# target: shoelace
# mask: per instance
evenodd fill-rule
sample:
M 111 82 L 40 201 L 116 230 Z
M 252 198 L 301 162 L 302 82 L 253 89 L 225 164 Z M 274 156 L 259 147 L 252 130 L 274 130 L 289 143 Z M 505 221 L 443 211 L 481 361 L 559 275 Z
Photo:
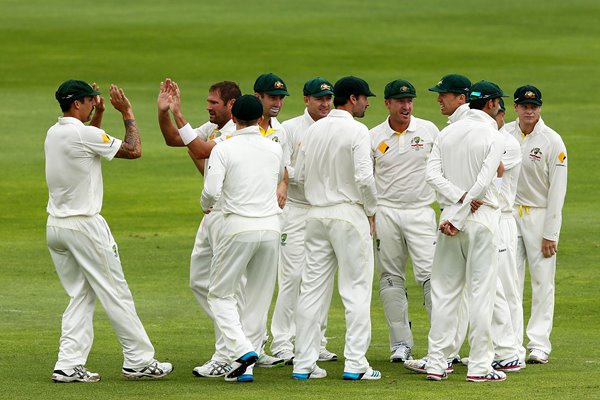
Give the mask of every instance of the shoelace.
M 73 368 L 74 372 L 73 376 L 74 375 L 76 374 L 79 378 L 84 378 L 89 377 L 89 374 L 87 370 L 82 365 L 78 365 Z
M 147 371 L 151 374 L 154 375 L 158 375 L 163 374 L 163 371 L 160 367 L 159 369 L 158 363 L 159 362 L 155 361 L 140 371 L 141 372 L 143 373 Z

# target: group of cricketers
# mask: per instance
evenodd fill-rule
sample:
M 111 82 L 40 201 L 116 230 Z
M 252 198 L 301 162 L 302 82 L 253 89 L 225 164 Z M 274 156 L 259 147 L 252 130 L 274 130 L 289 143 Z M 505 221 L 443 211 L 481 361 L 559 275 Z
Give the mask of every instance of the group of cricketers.
M 431 88 L 449 124 L 440 131 L 432 122 L 412 116 L 416 88 L 406 80 L 393 80 L 382 90 L 389 117 L 370 130 L 355 119 L 363 117 L 373 93 L 365 80 L 350 75 L 334 83 L 317 76 L 303 85 L 305 113 L 282 123 L 276 120 L 289 93 L 283 78 L 268 72 L 257 77 L 252 93 L 244 95 L 234 81 L 217 82 L 209 88 L 207 100 L 208 122 L 194 129 L 182 113 L 179 84 L 167 78 L 161 83 L 158 98 L 158 123 L 167 146 L 184 147 L 204 179 L 201 203 L 204 211 L 190 259 L 190 286 L 195 297 L 214 323 L 215 349 L 209 360 L 193 369 L 194 376 L 252 383 L 254 368 L 293 365 L 292 377 L 299 380 L 326 378 L 327 372 L 316 363 L 338 360 L 338 356 L 326 347 L 327 318 L 337 272 L 337 287 L 346 313 L 343 380 L 379 380 L 382 374 L 371 367 L 365 356 L 371 341 L 370 309 L 374 274 L 379 282 L 379 293 L 389 331 L 390 359 L 434 381 L 445 380 L 458 360 L 468 366 L 467 382 L 505 381 L 507 372 L 518 372 L 529 363 L 545 364 L 549 360 L 554 304 L 554 274 L 567 176 L 567 152 L 561 137 L 541 119 L 542 93 L 536 86 L 525 85 L 515 89 L 513 101 L 518 120 L 504 125 L 506 92 L 490 81 L 472 82 L 463 75 L 449 74 Z M 160 379 L 172 372 L 172 364 L 154 359 L 154 350 L 137 315 L 110 229 L 100 214 L 103 188 L 100 159 L 141 157 L 141 143 L 131 104 L 120 87 L 110 85 L 110 102 L 123 116 L 126 132 L 122 141 L 100 129 L 105 104 L 97 85 L 69 79 L 55 93 L 64 115 L 48 132 L 45 145 L 48 189 L 48 246 L 59 277 L 71 300 L 64 314 L 59 354 L 52 379 L 57 382 L 98 382 L 101 376 L 84 368 L 93 338 L 92 321 L 96 297 L 103 304 L 124 350 L 123 377 Z M 430 321 L 427 356 L 414 360 L 405 278 L 406 265 L 410 256 L 416 281 L 423 289 L 423 302 Z M 532 292 L 531 316 L 526 328 L 523 319 L 523 297 L 526 260 L 531 274 Z M 267 319 L 276 285 L 278 291 L 272 318 L 270 356 L 264 348 L 269 337 Z M 469 356 L 460 358 L 459 351 L 468 334 Z M 437 222 L 433 204 L 437 201 L 442 212 Z M 524 330 L 529 340 L 525 349 Z

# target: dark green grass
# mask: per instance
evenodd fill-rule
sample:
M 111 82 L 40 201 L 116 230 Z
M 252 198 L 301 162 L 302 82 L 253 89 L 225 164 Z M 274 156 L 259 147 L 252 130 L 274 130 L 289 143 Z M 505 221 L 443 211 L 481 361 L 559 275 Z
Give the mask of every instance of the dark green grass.
M 222 2 L 174 1 L 107 1 L 96 3 L 0 0 L 0 343 L 0 394 L 4 398 L 60 399 L 81 398 L 354 398 L 600 398 L 599 303 L 598 173 L 599 141 L 597 137 L 600 48 L 600 5 L 595 1 L 436 2 L 376 1 L 230 1 Z M 433 94 L 426 91 L 446 73 L 461 72 L 475 80 L 493 80 L 510 93 L 524 82 L 538 85 L 544 93 L 543 117 L 563 138 L 569 150 L 569 184 L 557 270 L 557 300 L 551 362 L 545 366 L 531 366 L 502 384 L 466 384 L 464 367 L 459 367 L 446 383 L 431 383 L 388 361 L 387 331 L 375 283 L 372 310 L 373 335 L 368 360 L 384 374 L 381 382 L 353 383 L 340 381 L 344 362 L 323 363 L 331 378 L 315 382 L 292 382 L 289 367 L 270 370 L 256 369 L 256 383 L 244 386 L 193 378 L 190 370 L 212 354 L 212 324 L 202 312 L 188 288 L 189 255 L 200 217 L 199 197 L 203 182 L 182 149 L 167 149 L 157 128 L 155 103 L 159 82 L 168 76 L 181 83 L 184 113 L 194 126 L 206 121 L 205 98 L 208 85 L 223 79 L 237 80 L 248 94 L 257 75 L 270 70 L 282 76 L 292 91 L 281 114 L 281 121 L 302 113 L 301 84 L 318 74 L 333 81 L 349 73 L 365 78 L 377 94 L 363 120 L 370 128 L 386 117 L 382 94 L 385 83 L 397 78 L 409 79 L 417 89 L 414 114 L 445 126 Z M 69 77 L 95 81 L 106 91 L 111 81 L 124 87 L 133 105 L 142 135 L 145 156 L 134 162 L 119 160 L 104 164 L 105 203 L 103 212 L 119 244 L 125 272 L 140 316 L 157 350 L 157 357 L 174 363 L 176 371 L 164 382 L 127 382 L 118 375 L 122 360 L 118 343 L 100 304 L 96 314 L 96 338 L 87 366 L 102 373 L 103 381 L 95 385 L 54 385 L 49 378 L 57 353 L 61 314 L 68 300 L 58 281 L 45 245 L 46 191 L 44 179 L 43 143 L 46 131 L 60 113 L 53 96 L 58 84 Z M 426 352 L 427 325 L 419 290 L 409 276 L 410 307 L 418 357 Z M 339 297 L 334 297 L 328 333 L 331 350 L 343 355 L 344 319 Z M 118 114 L 109 108 L 103 128 L 121 138 L 123 127 Z M 531 295 L 526 291 L 526 315 Z M 507 121 L 515 118 L 509 106 Z

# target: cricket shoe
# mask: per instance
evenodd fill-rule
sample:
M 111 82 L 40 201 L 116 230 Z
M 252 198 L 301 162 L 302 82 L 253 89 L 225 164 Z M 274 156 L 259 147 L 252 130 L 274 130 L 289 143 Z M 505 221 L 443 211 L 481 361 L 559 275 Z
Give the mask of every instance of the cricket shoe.
M 404 362 L 408 360 L 412 359 L 411 352 L 411 348 L 405 345 L 400 345 L 392 354 L 390 357 L 390 362 L 394 363 L 397 362 Z
M 420 373 L 427 374 L 427 366 L 428 358 L 421 358 L 423 359 L 409 360 L 404 361 L 404 367 L 414 372 Z M 445 372 L 447 374 L 454 372 L 454 368 L 452 362 L 448 361 L 447 364 L 447 368 Z
M 199 377 L 206 377 L 211 378 L 224 376 L 233 369 L 228 363 L 215 360 L 211 359 L 204 364 L 200 366 L 195 367 L 192 372 L 194 376 Z
M 325 348 L 321 348 L 319 354 L 318 361 L 324 362 L 329 361 L 336 361 L 338 360 L 338 356 L 334 353 L 329 351 Z
M 101 380 L 100 374 L 88 371 L 83 365 L 78 365 L 72 369 L 58 370 L 54 370 L 52 376 L 52 381 L 59 383 L 85 382 L 89 383 L 98 382 Z
M 256 367 L 267 368 L 280 367 L 284 365 L 285 365 L 285 360 L 283 359 L 271 356 L 263 352 L 258 358 L 256 362 Z
M 427 373 L 426 380 L 433 381 L 437 381 L 446 380 L 448 376 L 446 372 L 442 373 L 444 374 L 431 373 Z
M 254 381 L 253 374 L 253 365 L 249 365 L 246 369 L 242 375 L 235 377 L 230 378 L 226 376 L 224 377 L 225 381 L 230 382 L 249 383 Z
M 280 359 L 284 360 L 284 365 L 293 365 L 294 354 L 292 351 L 288 350 L 283 350 L 274 354 L 274 358 Z
M 549 358 L 549 354 L 541 350 L 535 349 L 531 349 L 528 357 L 526 362 L 529 364 L 544 364 L 548 363 Z
M 315 367 L 312 372 L 308 373 L 294 373 L 292 374 L 292 378 L 299 380 L 316 379 L 320 379 L 324 378 L 328 375 L 327 374 L 326 370 L 319 367 L 320 366 L 315 366 Z
M 152 360 L 152 362 L 145 367 L 137 368 L 122 368 L 122 376 L 130 380 L 147 378 L 152 379 L 159 379 L 164 377 L 172 372 L 173 368 L 172 364 L 167 362 L 162 363 L 156 360 Z
M 506 375 L 504 372 L 500 371 L 492 370 L 492 371 L 485 375 L 467 375 L 466 380 L 470 382 L 489 382 L 502 381 L 506 380 Z
M 246 353 L 239 358 L 234 361 L 231 365 L 232 369 L 225 376 L 226 380 L 239 377 L 245 373 L 248 367 L 249 367 L 256 363 L 258 356 L 256 352 L 252 351 Z
M 343 375 L 343 380 L 349 380 L 353 381 L 364 380 L 381 380 L 381 372 L 377 370 L 373 370 L 370 366 L 364 373 L 360 373 L 344 372 Z
M 504 360 L 496 361 L 492 362 L 492 368 L 497 371 L 512 372 L 520 372 L 521 368 L 518 357 L 510 358 Z

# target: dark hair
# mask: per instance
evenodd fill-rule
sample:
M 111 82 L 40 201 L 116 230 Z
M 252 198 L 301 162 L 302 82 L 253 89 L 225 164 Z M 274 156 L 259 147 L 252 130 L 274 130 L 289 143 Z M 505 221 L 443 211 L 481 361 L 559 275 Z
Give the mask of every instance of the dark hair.
M 486 99 L 478 99 L 470 101 L 469 104 L 470 109 L 484 110 L 483 109 L 489 100 L 493 100 L 495 99 L 488 98 Z
M 213 84 L 209 89 L 209 92 L 219 91 L 219 97 L 223 100 L 224 104 L 233 99 L 238 99 L 241 95 L 241 91 L 238 84 L 234 82 L 230 81 L 224 81 Z
M 259 119 L 249 120 L 250 121 L 245 120 L 241 120 L 236 118 L 236 123 L 242 126 L 247 127 L 255 125 L 257 125 Z
M 334 96 L 334 102 L 333 100 L 334 106 L 335 107 L 342 106 L 348 103 L 350 99 L 348 95 L 348 97 L 344 96 Z
M 72 98 L 59 103 L 60 107 L 62 112 L 68 112 L 70 109 L 73 102 L 78 101 L 82 102 L 82 99 L 84 99 L 87 97 L 94 97 L 92 96 L 84 96 L 79 98 L 73 99 Z

